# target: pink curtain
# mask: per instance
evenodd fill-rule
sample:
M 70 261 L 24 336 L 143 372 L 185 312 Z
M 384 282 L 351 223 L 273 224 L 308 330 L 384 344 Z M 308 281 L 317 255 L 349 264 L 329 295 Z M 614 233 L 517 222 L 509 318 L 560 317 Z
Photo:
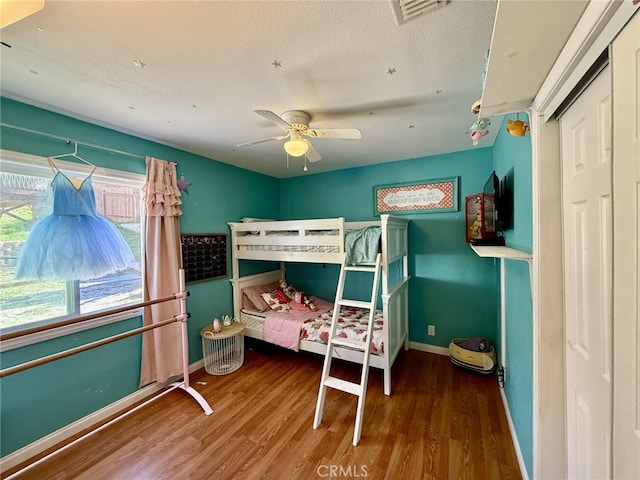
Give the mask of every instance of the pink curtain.
M 145 300 L 154 299 L 170 295 L 180 291 L 178 271 L 181 266 L 181 254 L 179 220 L 181 213 L 181 194 L 177 186 L 176 169 L 175 163 L 148 157 L 146 157 L 146 182 L 143 188 L 146 214 L 145 259 Z M 142 343 L 142 359 L 140 385 L 143 386 L 155 381 L 162 383 L 182 374 L 182 358 L 180 325 L 175 323 L 143 333 Z M 144 308 L 143 324 L 148 325 L 170 318 L 179 312 L 179 302 L 175 300 L 152 305 Z

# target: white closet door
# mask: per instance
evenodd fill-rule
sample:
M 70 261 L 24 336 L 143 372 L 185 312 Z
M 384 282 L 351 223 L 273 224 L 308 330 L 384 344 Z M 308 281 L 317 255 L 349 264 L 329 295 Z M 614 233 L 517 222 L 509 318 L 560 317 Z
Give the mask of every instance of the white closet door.
M 640 40 L 640 13 L 636 15 L 613 43 L 613 106 L 614 136 L 613 191 L 615 205 L 614 224 L 614 376 L 613 471 L 615 479 L 640 479 L 640 308 L 639 304 L 640 288 L 640 258 L 638 250 L 640 243 Z
M 611 479 L 612 371 L 612 225 L 611 170 L 612 144 L 610 67 L 606 67 L 564 114 L 561 119 L 563 199 L 563 241 L 565 305 L 565 338 L 568 475 L 570 479 Z

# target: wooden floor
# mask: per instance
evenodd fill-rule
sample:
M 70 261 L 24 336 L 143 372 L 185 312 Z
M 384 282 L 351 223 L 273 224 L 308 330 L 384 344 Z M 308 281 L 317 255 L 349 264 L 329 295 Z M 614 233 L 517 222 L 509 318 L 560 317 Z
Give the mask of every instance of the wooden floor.
M 213 376 L 201 371 L 191 376 L 191 384 L 208 400 L 215 413 L 206 417 L 197 403 L 183 391 L 176 390 L 16 477 L 20 479 L 125 479 L 129 480 L 146 479 L 289 479 L 342 478 L 395 479 L 517 479 L 521 477 L 495 377 L 469 373 L 452 366 L 447 357 L 412 350 L 402 352 L 393 369 L 393 393 L 389 398 L 382 394 L 382 371 L 371 369 L 361 441 L 357 447 L 352 446 L 356 398 L 343 392 L 328 390 L 323 421 L 316 431 L 312 427 L 322 360 L 319 356 L 280 350 L 258 351 L 247 350 L 244 365 L 240 370 L 225 376 Z M 332 375 L 358 381 L 359 366 L 335 361 Z

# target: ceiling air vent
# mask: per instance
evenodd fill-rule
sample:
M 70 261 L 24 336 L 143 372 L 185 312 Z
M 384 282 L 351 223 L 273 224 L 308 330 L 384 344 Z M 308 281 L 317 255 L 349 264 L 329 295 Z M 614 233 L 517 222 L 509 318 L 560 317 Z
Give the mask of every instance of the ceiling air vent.
M 448 4 L 452 0 L 391 0 L 397 23 L 400 25 L 408 21 Z

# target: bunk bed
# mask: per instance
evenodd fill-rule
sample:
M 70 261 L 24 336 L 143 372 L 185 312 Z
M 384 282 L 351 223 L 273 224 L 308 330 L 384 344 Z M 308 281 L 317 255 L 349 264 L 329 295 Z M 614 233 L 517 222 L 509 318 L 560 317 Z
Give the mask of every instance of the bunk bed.
M 342 218 L 276 221 L 261 221 L 257 219 L 246 219 L 242 222 L 229 222 L 232 240 L 232 275 L 234 316 L 246 325 L 245 335 L 252 338 L 264 340 L 264 328 L 265 314 L 243 309 L 243 296 L 250 287 L 258 288 L 285 278 L 285 262 L 298 262 L 342 264 L 348 251 L 344 238 L 348 233 L 374 226 L 380 227 L 379 250 L 381 254 L 381 310 L 376 313 L 376 322 L 381 324 L 377 332 L 379 336 L 378 347 L 370 357 L 370 365 L 383 370 L 384 380 L 384 394 L 391 395 L 391 368 L 401 348 L 408 349 L 408 252 L 407 220 L 382 214 L 379 221 L 347 222 Z M 252 275 L 240 276 L 240 260 L 256 260 L 280 262 L 280 268 L 267 272 Z M 313 340 L 302 328 L 298 349 L 325 355 L 326 345 L 321 337 Z M 362 353 L 340 347 L 335 352 L 334 357 L 362 364 Z M 307 320 L 317 325 L 331 320 L 331 312 Z

